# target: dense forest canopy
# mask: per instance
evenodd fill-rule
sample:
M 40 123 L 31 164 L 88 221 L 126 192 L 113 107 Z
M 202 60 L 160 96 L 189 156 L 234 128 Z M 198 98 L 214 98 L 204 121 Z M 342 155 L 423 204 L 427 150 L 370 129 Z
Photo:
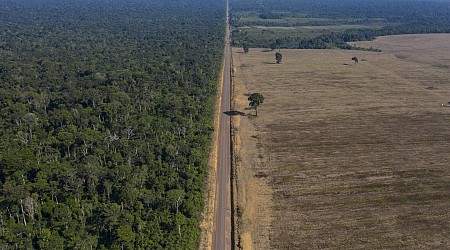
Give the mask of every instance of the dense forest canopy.
M 233 34 L 235 45 L 240 45 L 245 42 L 257 47 L 269 47 L 276 39 L 280 39 L 281 48 L 331 48 L 338 47 L 348 49 L 354 49 L 347 42 L 362 40 L 371 40 L 378 36 L 387 35 L 421 33 L 450 33 L 450 1 L 412 0 L 320 0 L 315 1 L 305 0 L 234 0 L 232 6 L 232 23 L 235 28 Z M 291 27 L 291 34 L 282 30 L 276 30 L 270 27 Z M 244 26 L 245 30 L 239 31 Z
M 199 215 L 202 209 L 202 196 L 212 124 L 213 106 L 223 53 L 225 24 L 225 1 L 193 0 L 134 0 L 126 1 L 104 0 L 0 0 L 0 249 L 195 249 L 199 244 Z

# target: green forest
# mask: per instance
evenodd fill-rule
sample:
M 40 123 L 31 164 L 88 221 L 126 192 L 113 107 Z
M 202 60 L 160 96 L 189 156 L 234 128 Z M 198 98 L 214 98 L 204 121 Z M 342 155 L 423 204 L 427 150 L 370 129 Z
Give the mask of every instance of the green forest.
M 213 110 L 223 54 L 225 29 L 225 1 L 193 0 L 135 0 L 125 1 L 103 0 L 0 0 L 0 249 L 197 249 L 199 242 L 199 222 L 203 204 L 203 193 L 212 129 Z
M 372 40 L 379 36 L 406 34 L 441 33 L 450 33 L 450 1 L 418 0 L 324 0 L 260 0 L 256 2 L 252 0 L 233 0 L 231 6 L 233 31 L 233 46 L 241 46 L 245 43 L 251 47 L 313 49 L 328 49 L 332 48 L 353 49 L 362 49 L 351 46 L 348 42 L 367 40 Z

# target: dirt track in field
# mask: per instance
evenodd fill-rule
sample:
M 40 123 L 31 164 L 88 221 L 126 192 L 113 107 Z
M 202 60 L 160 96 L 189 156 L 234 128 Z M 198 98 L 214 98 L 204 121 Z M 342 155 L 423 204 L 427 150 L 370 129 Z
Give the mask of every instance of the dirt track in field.
M 239 223 L 244 249 L 390 249 L 394 248 L 413 249 L 447 248 L 450 244 L 450 108 L 440 106 L 450 100 L 450 49 L 444 49 L 450 42 L 450 35 L 409 35 L 382 38 L 372 42 L 357 43 L 358 45 L 383 49 L 382 53 L 358 51 L 326 50 L 282 50 L 283 60 L 281 65 L 274 64 L 275 52 L 267 52 L 263 49 L 251 48 L 249 54 L 244 54 L 238 49 L 234 49 L 235 85 L 235 109 L 246 114 L 234 117 L 237 146 L 238 205 L 242 216 Z M 248 103 L 244 93 L 261 92 L 266 98 L 256 117 L 247 115 L 255 111 L 245 109 Z M 357 65 L 350 59 L 355 56 L 360 59 Z

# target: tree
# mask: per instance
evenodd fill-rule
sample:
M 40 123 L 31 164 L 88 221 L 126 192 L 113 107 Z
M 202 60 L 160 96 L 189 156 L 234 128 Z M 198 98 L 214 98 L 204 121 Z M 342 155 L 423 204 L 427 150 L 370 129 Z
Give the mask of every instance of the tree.
M 253 93 L 248 96 L 249 105 L 250 106 L 255 109 L 256 113 L 256 117 L 257 115 L 257 108 L 262 104 L 264 100 L 264 96 L 262 94 L 258 93 Z
M 281 63 L 282 59 L 282 54 L 278 52 L 275 54 L 276 63 L 279 64 Z
M 119 242 L 122 243 L 122 248 L 124 245 L 127 246 L 130 250 L 133 246 L 133 242 L 135 241 L 136 235 L 133 230 L 130 224 L 123 224 L 119 226 L 116 231 L 116 235 Z
M 248 53 L 249 51 L 249 47 L 247 43 L 244 43 L 243 46 L 244 53 Z
M 276 39 L 275 43 L 277 48 L 280 50 L 278 51 L 280 51 L 282 43 L 282 40 L 280 39 Z
M 354 64 L 357 64 L 359 60 L 358 59 L 357 57 L 352 57 L 351 60 L 352 60 L 356 63 Z
M 277 48 L 277 44 L 275 43 L 271 43 L 270 47 L 272 51 L 276 49 Z

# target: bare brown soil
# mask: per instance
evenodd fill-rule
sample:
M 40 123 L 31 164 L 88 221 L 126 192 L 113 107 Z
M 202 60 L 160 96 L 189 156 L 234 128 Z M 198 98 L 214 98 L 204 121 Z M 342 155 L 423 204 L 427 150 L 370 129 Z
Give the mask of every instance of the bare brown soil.
M 258 168 L 268 162 L 264 157 L 265 152 L 263 147 L 257 147 L 258 139 L 258 135 L 251 121 L 247 116 L 235 115 L 232 120 L 234 138 L 235 176 L 237 209 L 236 214 L 238 242 L 237 249 L 269 249 L 269 243 L 271 228 L 270 228 L 272 216 L 271 212 L 272 202 L 272 191 L 267 179 L 254 178 L 259 173 Z M 247 97 L 242 94 L 248 92 L 244 84 L 234 82 L 241 79 L 233 78 L 234 89 L 234 93 L 239 95 L 233 97 L 232 107 L 236 110 L 245 110 L 247 102 Z M 234 67 L 234 71 L 238 70 Z
M 241 49 L 234 49 L 235 87 L 235 109 L 246 114 L 234 118 L 237 141 L 237 155 L 238 205 L 241 215 L 240 232 L 244 249 L 442 249 L 450 247 L 450 108 L 440 106 L 450 100 L 450 55 L 450 49 L 442 49 L 450 44 L 450 35 L 389 36 L 363 45 L 383 49 L 382 53 L 358 51 L 326 50 L 282 50 L 283 61 L 280 65 L 274 64 L 275 52 L 252 48 L 248 54 L 240 53 Z M 261 92 L 266 98 L 258 113 L 259 117 L 249 116 L 254 110 L 246 110 L 248 102 L 244 93 Z M 360 59 L 358 65 L 350 60 L 355 55 Z
M 366 42 L 357 42 L 356 46 L 367 47 L 381 48 L 383 52 L 391 54 L 400 59 L 404 59 L 422 64 L 427 64 L 436 67 L 449 68 L 450 66 L 450 47 L 450 34 L 435 34 L 433 35 L 411 35 L 389 36 L 379 38 L 374 41 Z

